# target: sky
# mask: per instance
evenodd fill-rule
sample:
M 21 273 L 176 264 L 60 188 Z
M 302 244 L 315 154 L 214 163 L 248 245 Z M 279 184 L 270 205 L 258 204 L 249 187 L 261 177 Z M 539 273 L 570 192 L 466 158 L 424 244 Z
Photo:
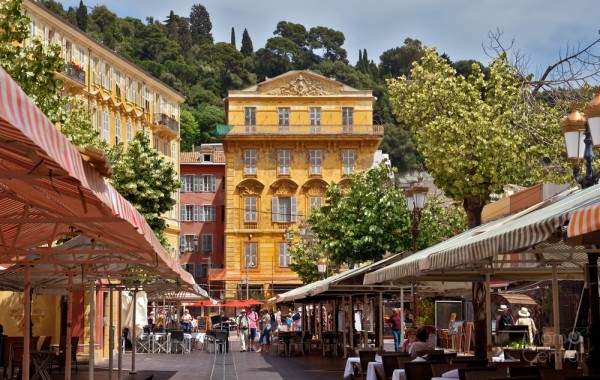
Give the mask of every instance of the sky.
M 596 0 L 438 0 L 174 0 L 83 0 L 86 6 L 105 5 L 120 17 L 130 16 L 145 21 L 147 16 L 163 21 L 173 9 L 175 14 L 188 17 L 193 4 L 203 4 L 209 13 L 213 27 L 212 32 L 215 42 L 230 42 L 231 28 L 235 29 L 238 48 L 240 44 L 243 30 L 247 28 L 255 50 L 264 46 L 268 38 L 272 37 L 278 21 L 284 21 L 301 24 L 307 28 L 323 26 L 342 32 L 345 36 L 344 47 L 348 53 L 349 62 L 354 65 L 358 58 L 358 50 L 367 49 L 368 57 L 378 63 L 380 54 L 389 49 L 402 46 L 406 38 L 418 39 L 426 46 L 436 47 L 440 53 L 447 53 L 451 60 L 474 59 L 487 64 L 492 59 L 484 52 L 483 45 L 488 45 L 488 32 L 499 30 L 503 32 L 503 42 L 507 45 L 514 41 L 514 48 L 529 59 L 529 72 L 535 73 L 558 61 L 559 55 L 568 48 L 586 45 L 599 38 L 600 5 Z M 65 8 L 79 6 L 79 0 L 59 0 Z

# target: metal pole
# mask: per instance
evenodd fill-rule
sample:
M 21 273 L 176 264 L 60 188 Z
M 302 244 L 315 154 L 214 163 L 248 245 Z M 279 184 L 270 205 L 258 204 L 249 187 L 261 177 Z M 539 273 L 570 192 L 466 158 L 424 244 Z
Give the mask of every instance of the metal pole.
M 595 252 L 591 253 L 588 253 L 588 261 L 587 268 L 589 285 L 588 288 L 589 299 L 590 317 L 588 328 L 588 345 L 589 343 L 588 355 L 586 362 L 588 369 L 588 376 L 600 374 L 600 316 L 598 282 L 598 265 L 597 263 L 599 254 Z
M 72 284 L 73 280 L 71 275 L 69 275 L 68 280 L 68 289 L 67 312 L 67 321 L 65 357 L 65 380 L 71 380 L 71 357 L 73 348 L 71 343 L 72 333 L 72 314 L 73 300 L 72 302 L 73 295 Z
M 114 314 L 113 295 L 113 288 L 109 284 L 109 367 L 108 380 L 112 380 L 114 361 L 113 357 L 114 351 L 114 337 L 115 339 L 114 333 L 115 331 L 113 318 Z
M 485 279 L 485 293 L 486 291 L 485 298 L 485 314 L 487 323 L 486 326 L 486 349 L 488 361 L 492 361 L 492 343 L 491 318 L 492 320 L 491 313 L 491 303 L 490 280 L 490 274 L 486 272 Z
M 25 273 L 24 296 L 24 340 L 22 364 L 22 379 L 29 379 L 30 365 L 30 353 L 31 349 L 30 345 L 31 341 L 31 294 L 30 271 L 30 266 L 26 263 L 24 269 Z
M 555 369 L 559 370 L 562 369 L 562 357 L 560 357 L 560 350 L 561 346 L 560 335 L 560 326 L 559 303 L 559 296 L 557 267 L 557 263 L 552 263 L 552 290 L 553 312 L 554 336 L 553 338 L 555 347 Z
M 90 284 L 90 295 L 89 299 L 90 305 L 90 327 L 89 350 L 88 348 L 89 356 L 89 379 L 93 380 L 94 376 L 94 359 L 95 352 L 94 348 L 95 342 L 95 328 L 96 312 L 95 281 L 91 279 Z
M 136 346 L 137 345 L 136 340 L 136 334 L 135 330 L 136 326 L 137 300 L 137 294 L 138 290 L 136 288 L 133 292 L 133 311 L 132 324 L 130 334 L 132 342 L 132 361 L 130 374 L 135 374 L 137 373 L 135 368 Z
M 117 294 L 118 295 L 117 324 L 119 333 L 118 348 L 118 366 L 117 379 L 122 380 L 123 358 L 123 352 L 125 348 L 124 345 L 125 343 L 122 334 L 123 330 L 122 321 L 122 291 L 120 287 Z

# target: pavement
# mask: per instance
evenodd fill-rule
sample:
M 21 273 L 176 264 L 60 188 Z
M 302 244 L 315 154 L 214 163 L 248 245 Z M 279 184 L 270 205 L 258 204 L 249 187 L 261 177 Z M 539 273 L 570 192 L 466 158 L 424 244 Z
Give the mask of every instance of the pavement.
M 346 358 L 341 357 L 323 356 L 322 351 L 313 349 L 311 353 L 304 356 L 299 355 L 287 357 L 277 355 L 275 347 L 272 345 L 269 353 L 245 352 L 240 352 L 241 346 L 236 334 L 230 333 L 231 350 L 225 354 L 195 350 L 188 354 L 142 353 L 136 353 L 135 375 L 131 373 L 131 352 L 126 352 L 123 356 L 123 370 L 119 379 L 117 369 L 117 357 L 113 358 L 115 370 L 110 375 L 108 369 L 108 359 L 95 364 L 94 378 L 102 380 L 177 380 L 181 379 L 232 380 L 242 379 L 247 380 L 317 380 L 342 379 Z M 77 375 L 73 369 L 72 380 L 90 380 L 88 365 L 78 363 L 79 369 Z M 64 373 L 52 372 L 52 380 L 64 379 Z M 391 342 L 386 340 L 385 345 L 388 350 Z

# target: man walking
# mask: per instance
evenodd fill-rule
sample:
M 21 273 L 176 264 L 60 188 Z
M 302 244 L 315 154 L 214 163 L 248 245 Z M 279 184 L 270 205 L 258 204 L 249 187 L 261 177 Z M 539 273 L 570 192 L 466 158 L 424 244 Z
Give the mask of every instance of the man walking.
M 242 309 L 238 317 L 236 322 L 237 326 L 237 334 L 240 339 L 241 348 L 241 352 L 244 352 L 248 351 L 248 341 L 249 325 L 249 321 L 245 309 Z
M 257 328 L 258 314 L 255 312 L 253 307 L 250 307 L 250 312 L 249 312 L 247 317 L 249 321 L 250 336 L 249 337 L 249 346 L 248 351 L 253 351 L 255 350 L 254 345 L 254 341 L 256 337 Z
M 398 352 L 401 343 L 400 338 L 401 340 L 402 318 L 399 308 L 394 308 L 392 316 L 389 319 L 389 323 L 391 327 L 394 340 L 395 351 Z

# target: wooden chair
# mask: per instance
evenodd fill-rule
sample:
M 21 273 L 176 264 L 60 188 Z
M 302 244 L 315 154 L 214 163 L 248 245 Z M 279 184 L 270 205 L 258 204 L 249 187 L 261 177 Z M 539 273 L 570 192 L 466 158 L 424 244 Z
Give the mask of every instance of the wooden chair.
M 366 373 L 369 362 L 375 362 L 376 350 L 372 349 L 358 349 L 358 355 L 361 363 L 353 363 L 355 370 L 354 372 L 359 375 L 362 380 L 366 379 Z
M 535 376 L 536 378 L 540 376 L 540 369 L 539 367 L 529 366 L 522 366 L 520 367 L 508 367 L 509 371 L 510 377 L 527 376 Z
M 452 370 L 456 370 L 460 368 L 467 368 L 467 367 L 469 363 L 467 362 L 460 362 L 456 363 L 432 363 L 431 365 L 432 373 L 432 377 L 442 377 L 443 374 Z
M 8 363 L 7 361 L 8 369 L 8 373 L 11 377 L 15 377 L 15 369 L 19 367 L 19 371 L 22 371 L 22 367 L 24 350 L 24 339 L 21 337 L 16 337 L 16 339 L 10 341 L 9 345 L 5 348 L 8 350 Z M 31 337 L 30 340 L 30 350 L 36 350 L 36 345 L 37 337 Z
M 420 350 L 416 352 L 416 355 L 420 357 L 424 357 L 426 355 L 434 354 L 432 355 L 440 354 L 444 354 L 444 350 L 442 349 L 435 349 L 431 350 Z M 429 356 L 428 357 L 429 359 Z
M 462 380 L 466 380 L 466 373 L 469 372 L 482 372 L 489 371 L 496 372 L 496 376 L 506 375 L 504 374 L 498 373 L 497 368 L 493 367 L 468 367 L 466 368 L 460 368 L 458 369 L 459 379 Z
M 380 355 L 382 359 L 383 371 L 383 379 L 391 379 L 394 371 L 395 370 L 400 368 L 400 362 L 398 359 L 399 356 L 406 356 L 404 355 L 397 355 L 399 354 L 395 355 L 385 354 Z M 377 367 L 376 370 L 382 370 Z
M 566 377 L 583 376 L 583 369 L 567 369 L 557 370 L 553 368 L 545 368 L 540 370 L 540 380 L 565 380 Z
M 51 347 L 51 342 L 52 336 L 45 336 L 43 340 L 42 341 L 40 348 L 41 351 L 49 351 Z
M 523 350 L 521 349 L 505 348 L 503 352 L 504 352 L 504 356 L 505 360 L 521 360 L 521 358 Z
M 472 371 L 468 372 L 465 372 L 465 379 L 468 380 L 490 380 L 499 378 L 500 374 L 495 371 Z
M 456 356 L 457 356 L 457 352 L 449 352 L 447 353 L 442 351 L 441 353 L 439 352 L 432 352 L 427 354 L 427 360 L 429 361 L 443 363 L 451 363 Z
M 52 364 L 57 363 L 59 369 L 65 366 L 66 360 L 66 336 L 61 336 L 59 340 L 58 354 L 57 354 L 55 359 L 53 359 Z M 78 374 L 78 370 L 76 357 L 78 348 L 79 340 L 79 336 L 71 336 L 71 363 L 75 365 L 75 370 Z
M 404 367 L 406 378 L 408 380 L 414 380 L 431 379 L 432 375 L 431 362 L 426 361 L 422 362 L 408 362 L 404 363 Z

